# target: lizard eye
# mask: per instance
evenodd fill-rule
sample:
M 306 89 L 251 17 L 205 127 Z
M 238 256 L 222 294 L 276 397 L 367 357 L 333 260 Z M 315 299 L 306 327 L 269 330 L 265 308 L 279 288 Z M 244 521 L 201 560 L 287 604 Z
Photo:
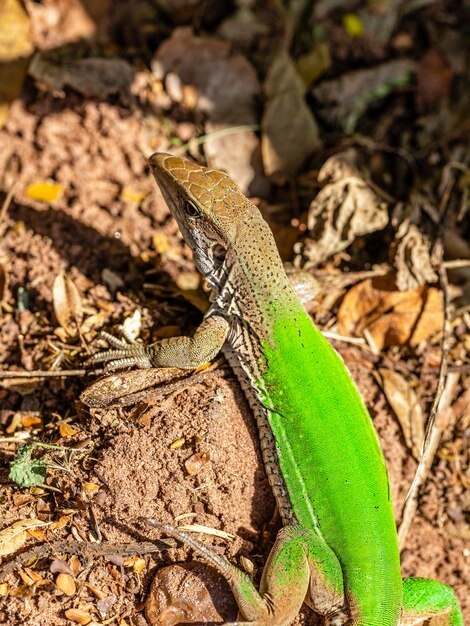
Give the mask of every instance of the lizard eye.
M 225 259 L 227 251 L 223 246 L 219 244 L 215 244 L 212 249 L 212 255 L 215 262 L 220 265 L 225 261 Z
M 184 210 L 186 214 L 190 217 L 195 218 L 202 216 L 200 210 L 192 201 L 188 200 L 184 200 Z

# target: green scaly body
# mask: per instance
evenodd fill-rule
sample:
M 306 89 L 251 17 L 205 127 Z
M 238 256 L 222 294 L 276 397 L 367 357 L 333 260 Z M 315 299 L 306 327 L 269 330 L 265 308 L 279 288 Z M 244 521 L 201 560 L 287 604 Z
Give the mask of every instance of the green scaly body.
M 188 245 L 192 248 L 196 264 L 214 293 L 212 305 L 194 336 L 166 339 L 148 347 L 112 339 L 115 349 L 98 355 L 95 362 L 110 361 L 113 367 L 125 366 L 194 368 L 213 358 L 222 348 L 237 376 L 256 416 L 265 467 L 284 523 L 264 569 L 259 593 L 246 575 L 199 541 L 171 526 L 156 524 L 166 532 L 194 547 L 228 579 L 244 620 L 236 625 L 287 626 L 294 618 L 304 600 L 332 626 L 390 626 L 418 624 L 428 617 L 435 626 L 463 626 L 463 619 L 453 590 L 442 583 L 420 579 L 401 580 L 397 537 L 385 464 L 370 417 L 343 362 L 308 317 L 288 281 L 270 229 L 255 206 L 241 192 L 226 174 L 162 153 L 150 158 L 153 173 Z

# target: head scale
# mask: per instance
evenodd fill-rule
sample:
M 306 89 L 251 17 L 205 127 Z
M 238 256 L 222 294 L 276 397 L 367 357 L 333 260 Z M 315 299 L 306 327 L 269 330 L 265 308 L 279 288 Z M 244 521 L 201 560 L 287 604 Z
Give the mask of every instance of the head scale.
M 211 169 L 175 156 L 163 153 L 155 153 L 149 160 L 153 174 L 172 213 L 175 218 L 186 241 L 193 251 L 196 263 L 200 271 L 209 279 L 209 274 L 224 262 L 227 253 L 233 246 L 239 225 L 243 223 L 247 216 L 257 210 L 254 206 L 240 191 L 234 182 L 223 172 Z

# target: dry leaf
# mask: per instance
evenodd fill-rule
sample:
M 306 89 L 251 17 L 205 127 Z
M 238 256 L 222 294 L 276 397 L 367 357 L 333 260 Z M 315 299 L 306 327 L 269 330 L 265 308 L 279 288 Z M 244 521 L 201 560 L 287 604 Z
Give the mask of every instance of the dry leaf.
M 312 202 L 309 209 L 308 219 L 309 237 L 303 245 L 302 256 L 308 261 L 308 265 L 317 265 L 336 253 L 345 249 L 358 237 L 384 228 L 388 222 L 388 214 L 387 207 L 359 175 L 354 163 L 355 155 L 353 151 L 340 153 L 327 160 L 321 169 L 318 176 L 319 181 L 327 183 Z
M 66 618 L 83 626 L 89 623 L 92 619 L 92 618 L 89 612 L 82 609 L 77 609 L 73 608 L 65 611 L 64 613 Z
M 9 591 L 9 587 L 8 583 L 1 583 L 0 586 L 0 596 L 3 597 L 7 596 Z
M 413 75 L 416 71 L 417 65 L 414 61 L 407 59 L 398 59 L 389 61 L 371 68 L 349 71 L 337 78 L 323 81 L 313 89 L 313 94 L 318 102 L 318 107 L 323 117 L 333 124 L 340 123 L 347 134 L 351 134 L 355 129 L 358 121 L 367 110 L 371 104 L 381 100 L 398 88 L 410 84 Z
M 102 617 L 106 617 L 110 611 L 117 600 L 117 596 L 114 594 L 109 594 L 106 598 L 100 599 L 97 603 L 97 607 Z
M 97 599 L 101 600 L 105 599 L 107 596 L 106 592 L 103 591 L 97 587 L 89 583 L 85 583 L 85 585 L 95 596 Z
M 438 101 L 443 99 L 449 96 L 452 82 L 454 75 L 454 71 L 443 56 L 438 51 L 433 49 L 429 49 L 421 60 L 417 75 L 416 101 L 418 106 L 418 111 L 431 111 Z
M 56 585 L 65 595 L 70 596 L 74 595 L 76 592 L 76 586 L 74 578 L 70 574 L 66 573 L 60 573 L 57 577 L 55 583 Z
M 443 308 L 442 295 L 437 289 L 424 286 L 410 291 L 401 292 L 396 290 L 394 279 L 390 276 L 363 281 L 354 286 L 346 293 L 338 312 L 339 333 L 346 335 L 361 336 L 367 328 L 378 349 L 395 345 L 409 344 L 415 346 L 437 331 L 441 329 L 443 324 Z
M 51 573 L 66 574 L 73 575 L 73 573 L 66 561 L 57 558 L 53 560 L 50 565 L 49 569 Z
M 53 305 L 55 314 L 58 321 L 61 326 L 71 338 L 77 336 L 83 317 L 83 310 L 81 297 L 77 287 L 68 275 L 60 274 L 54 279 L 53 290 Z
M 208 452 L 197 452 L 187 459 L 184 464 L 187 472 L 190 475 L 196 475 L 204 466 L 210 459 L 210 456 Z
M 123 104 L 129 104 L 131 100 L 131 87 L 134 76 L 135 70 L 127 61 L 117 58 L 86 58 L 68 62 L 58 58 L 56 52 L 40 52 L 34 56 L 28 69 L 29 74 L 43 87 L 62 97 L 64 87 L 70 87 L 87 97 L 95 97 L 105 101 L 110 95 L 118 94 Z
M 262 141 L 261 145 L 264 167 L 267 175 L 283 183 L 290 176 L 296 174 L 307 158 L 319 146 L 319 136 L 318 127 L 312 113 L 305 100 L 305 87 L 298 73 L 292 60 L 286 51 L 282 51 L 273 61 L 268 71 L 264 85 L 266 100 L 262 122 Z
M 414 391 L 406 380 L 397 372 L 381 368 L 379 371 L 385 396 L 396 415 L 400 424 L 406 444 L 412 451 L 414 457 L 418 460 L 420 457 L 422 445 L 424 438 L 424 430 L 425 426 L 423 412 Z
M 19 570 L 18 573 L 20 576 L 22 580 L 26 585 L 31 586 L 35 583 L 34 579 L 26 572 L 23 570 Z
M 64 527 L 70 522 L 71 518 L 70 516 L 62 516 L 56 521 L 51 523 L 50 526 L 50 530 L 54 530 L 63 528 Z
M 423 233 L 421 233 L 416 225 L 405 219 L 400 226 L 396 235 L 397 244 L 394 262 L 397 269 L 397 276 L 396 280 L 399 291 L 410 290 L 425 284 L 436 282 L 438 278 L 431 264 L 430 251 L 430 243 Z
M 179 100 L 183 95 L 183 106 L 193 106 L 206 118 L 204 150 L 208 162 L 212 168 L 226 171 L 245 194 L 249 190 L 254 196 L 266 193 L 267 183 L 263 172 L 257 135 L 253 127 L 258 124 L 257 102 L 261 91 L 256 71 L 249 61 L 241 54 L 233 51 L 229 42 L 220 39 L 195 36 L 191 28 L 181 27 L 173 30 L 172 35 L 161 44 L 152 62 L 152 70 L 157 80 L 163 81 L 168 74 L 173 74 L 171 91 Z M 180 84 L 175 88 L 175 76 Z M 188 93 L 192 101 L 188 101 Z
M 166 253 L 170 248 L 170 243 L 168 238 L 165 234 L 158 231 L 155 231 L 152 236 L 152 242 L 155 250 L 158 254 L 162 255 Z
M 33 51 L 33 46 L 30 25 L 30 19 L 23 0 L 1 0 L 0 6 L 0 128 L 4 125 L 8 112 L 10 103 L 20 94 L 29 61 L 29 57 Z
M 24 567 L 24 571 L 30 578 L 33 582 L 34 583 L 40 583 L 38 584 L 44 583 L 48 583 L 39 573 L 28 567 Z
M 139 336 L 141 331 L 142 321 L 142 315 L 140 311 L 136 309 L 133 314 L 125 319 L 122 325 L 122 331 L 124 336 L 135 341 Z
M 108 268 L 104 268 L 101 273 L 102 280 L 109 288 L 112 293 L 123 287 L 125 283 L 120 276 Z
M 21 520 L 6 528 L 0 532 L 0 555 L 6 555 L 14 553 L 17 550 L 25 543 L 28 537 L 27 531 L 36 527 L 48 525 L 48 523 L 34 518 Z

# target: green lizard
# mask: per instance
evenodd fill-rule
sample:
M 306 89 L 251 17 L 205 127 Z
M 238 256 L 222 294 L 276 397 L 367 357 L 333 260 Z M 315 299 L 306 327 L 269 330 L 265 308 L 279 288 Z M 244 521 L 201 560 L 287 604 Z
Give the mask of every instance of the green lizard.
M 152 171 L 185 239 L 193 251 L 195 263 L 212 290 L 212 305 L 193 337 L 166 338 L 150 346 L 111 338 L 114 350 L 96 354 L 95 361 L 108 361 L 111 369 L 126 366 L 195 368 L 214 358 L 221 348 L 232 366 L 256 416 L 265 468 L 284 524 L 266 563 L 258 593 L 248 576 L 204 544 L 168 525 L 158 525 L 168 534 L 190 544 L 223 574 L 235 594 L 243 620 L 235 623 L 256 626 L 287 626 L 295 617 L 304 601 L 331 625 L 390 626 L 418 624 L 429 618 L 436 626 L 463 626 L 463 618 L 453 589 L 432 579 L 401 579 L 398 545 L 386 468 L 373 425 L 357 389 L 340 357 L 323 337 L 304 310 L 286 276 L 271 231 L 258 210 L 226 174 L 162 153 L 150 157 Z

